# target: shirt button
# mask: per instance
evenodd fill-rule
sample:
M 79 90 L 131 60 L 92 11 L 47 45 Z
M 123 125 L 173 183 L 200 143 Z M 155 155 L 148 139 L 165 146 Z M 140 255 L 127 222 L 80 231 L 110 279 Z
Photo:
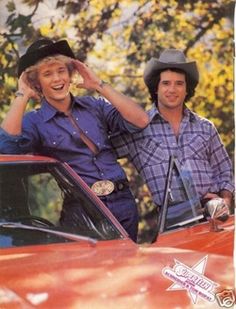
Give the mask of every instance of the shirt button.
M 77 134 L 76 133 L 76 131 L 73 131 L 73 135 Z
M 78 117 L 74 118 L 78 121 Z
M 98 159 L 95 157 L 92 159 L 95 161 Z
M 86 129 L 85 133 L 88 134 L 88 131 Z
M 100 173 L 101 176 L 105 175 L 103 174 L 105 173 Z
M 97 146 L 100 146 L 100 143 L 98 141 Z
M 54 145 L 57 143 L 54 141 L 53 144 Z

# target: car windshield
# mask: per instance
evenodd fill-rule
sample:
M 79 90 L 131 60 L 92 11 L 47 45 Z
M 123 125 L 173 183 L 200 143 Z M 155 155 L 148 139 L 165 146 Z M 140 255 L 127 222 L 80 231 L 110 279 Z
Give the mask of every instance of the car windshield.
M 120 232 L 109 218 L 97 204 L 93 197 L 71 176 L 63 165 L 59 163 L 41 163 L 37 162 L 29 163 L 19 163 L 2 164 L 0 168 L 0 247 L 6 247 L 74 241 L 62 233 L 50 233 L 51 230 L 70 233 L 98 240 L 107 240 L 121 238 Z M 80 218 L 76 218 L 77 222 L 77 226 L 61 226 L 60 221 L 63 204 L 66 199 L 69 206 L 79 209 Z M 35 229 L 26 229 L 26 226 L 35 227 Z M 21 223 L 22 225 L 10 224 L 12 223 Z
M 163 205 L 161 209 L 160 217 L 159 232 L 161 233 L 165 231 L 173 229 L 181 226 L 185 226 L 191 224 L 197 223 L 204 217 L 201 204 L 196 192 L 190 169 L 187 165 L 180 167 L 177 159 L 174 156 L 170 157 L 169 168 L 166 183 L 165 193 Z

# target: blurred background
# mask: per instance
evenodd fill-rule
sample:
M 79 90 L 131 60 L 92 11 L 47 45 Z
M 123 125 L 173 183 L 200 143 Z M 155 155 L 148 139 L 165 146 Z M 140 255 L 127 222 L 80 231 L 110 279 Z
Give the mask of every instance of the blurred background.
M 189 59 L 197 61 L 200 74 L 200 80 L 195 95 L 187 105 L 196 112 L 212 121 L 216 126 L 231 158 L 234 162 L 234 19 L 235 1 L 229 0 L 210 0 L 206 1 L 180 0 L 138 0 L 78 0 L 72 1 L 50 0 L 46 1 L 32 0 L 0 0 L 0 122 L 4 118 L 17 86 L 16 72 L 18 59 L 32 42 L 42 36 L 48 37 L 54 40 L 67 38 L 78 59 L 87 63 L 104 80 L 108 81 L 118 90 L 134 98 L 147 110 L 151 107 L 151 103 L 148 92 L 143 81 L 143 72 L 146 62 L 152 57 L 159 57 L 160 52 L 166 48 L 178 48 L 183 50 Z M 152 237 L 154 207 L 149 192 L 139 176 L 132 166 L 125 158 L 120 161 L 126 171 L 138 204 L 140 216 L 139 233 L 140 242 L 147 241 Z M 38 102 L 32 102 L 29 108 L 37 106 Z M 85 94 L 80 90 L 79 95 Z

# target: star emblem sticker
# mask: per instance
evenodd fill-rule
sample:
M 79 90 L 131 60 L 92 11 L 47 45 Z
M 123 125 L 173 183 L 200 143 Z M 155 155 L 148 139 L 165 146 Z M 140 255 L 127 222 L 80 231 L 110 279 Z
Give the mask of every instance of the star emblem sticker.
M 167 290 L 169 291 L 174 290 L 187 290 L 189 296 L 194 304 L 196 304 L 199 296 L 200 297 L 205 300 L 212 302 L 215 300 L 215 296 L 213 292 L 214 288 L 218 286 L 218 284 L 214 282 L 205 276 L 204 275 L 208 257 L 207 255 L 199 261 L 193 266 L 189 267 L 186 265 L 175 259 L 175 265 L 172 267 L 174 268 L 166 267 L 162 270 L 163 275 L 174 282 Z

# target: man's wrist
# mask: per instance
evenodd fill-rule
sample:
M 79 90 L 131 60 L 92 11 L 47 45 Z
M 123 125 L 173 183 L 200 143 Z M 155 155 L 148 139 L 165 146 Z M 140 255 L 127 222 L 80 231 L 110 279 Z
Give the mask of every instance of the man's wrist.
M 101 92 L 106 85 L 108 85 L 108 83 L 103 80 L 101 80 L 98 86 L 98 89 L 96 89 L 97 92 Z
M 24 95 L 25 95 L 23 91 L 18 90 L 15 92 L 15 96 L 18 97 L 24 97 Z

